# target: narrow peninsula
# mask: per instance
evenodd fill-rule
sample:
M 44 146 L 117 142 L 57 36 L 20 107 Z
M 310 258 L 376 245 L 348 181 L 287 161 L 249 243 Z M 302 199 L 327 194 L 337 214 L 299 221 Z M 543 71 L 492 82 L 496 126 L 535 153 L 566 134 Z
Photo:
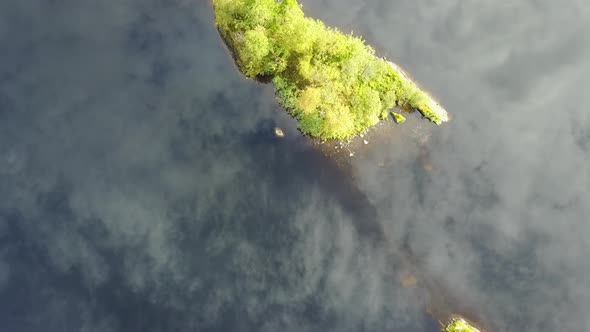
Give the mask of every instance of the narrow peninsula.
M 217 28 L 242 73 L 248 77 L 263 82 L 273 82 L 278 100 L 299 123 L 299 130 L 306 135 L 323 139 L 346 139 L 363 132 L 391 114 L 396 123 L 404 122 L 403 114 L 389 111 L 397 107 L 406 112 L 417 110 L 426 118 L 437 124 L 448 121 L 447 112 L 432 98 L 418 87 L 397 65 L 375 55 L 375 51 L 360 38 L 325 26 L 321 21 L 305 17 L 300 4 L 295 0 L 213 0 Z

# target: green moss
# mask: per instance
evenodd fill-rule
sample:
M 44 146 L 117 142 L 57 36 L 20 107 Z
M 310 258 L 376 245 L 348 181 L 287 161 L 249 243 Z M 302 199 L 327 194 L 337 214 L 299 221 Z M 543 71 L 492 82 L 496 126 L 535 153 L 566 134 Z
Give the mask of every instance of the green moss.
M 395 66 L 374 55 L 374 50 L 359 38 L 325 26 L 321 21 L 305 17 L 297 0 L 213 0 L 217 28 L 231 51 L 242 73 L 250 78 L 273 81 L 278 101 L 299 121 L 299 128 L 304 134 L 325 139 L 335 138 L 344 139 L 366 130 L 388 115 L 387 110 L 397 105 L 410 109 L 417 109 L 426 117 L 438 124 L 446 120 L 446 112 L 441 108 L 431 107 L 436 104 Z

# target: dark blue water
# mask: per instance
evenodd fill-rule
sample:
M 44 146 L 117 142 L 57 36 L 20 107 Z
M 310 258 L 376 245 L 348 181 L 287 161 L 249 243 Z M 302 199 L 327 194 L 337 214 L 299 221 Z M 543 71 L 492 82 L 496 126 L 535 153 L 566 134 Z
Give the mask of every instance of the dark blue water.
M 590 71 L 587 21 L 590 11 L 584 1 L 525 1 L 514 5 L 495 2 L 303 1 L 306 11 L 331 25 L 362 34 L 378 51 L 406 69 L 454 115 L 450 124 L 439 127 L 414 119 L 390 135 L 370 136 L 370 144 L 348 159 L 331 158 L 296 132 L 294 121 L 274 102 L 272 88 L 241 77 L 215 30 L 210 4 L 206 1 L 120 1 L 116 2 L 8 0 L 0 5 L 0 331 L 436 331 L 438 327 L 424 311 L 424 297 L 432 296 L 431 311 L 456 310 L 485 318 L 499 331 L 590 331 L 586 313 L 590 303 L 588 221 L 590 196 L 590 114 L 584 102 Z M 400 285 L 397 274 L 409 266 L 439 294 Z M 284 140 L 274 136 L 275 125 L 286 131 Z

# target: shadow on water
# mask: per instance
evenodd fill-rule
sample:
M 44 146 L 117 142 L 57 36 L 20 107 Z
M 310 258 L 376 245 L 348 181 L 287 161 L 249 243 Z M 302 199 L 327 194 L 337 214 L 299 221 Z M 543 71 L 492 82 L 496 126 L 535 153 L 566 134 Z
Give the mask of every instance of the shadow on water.
M 317 145 L 308 138 L 301 136 L 293 138 L 279 138 L 274 135 L 275 124 L 271 121 L 267 121 L 260 124 L 257 131 L 249 135 L 245 140 L 246 145 L 253 145 L 262 150 L 256 151 L 256 153 L 266 154 L 266 146 L 273 145 L 278 145 L 277 151 L 283 155 L 276 158 L 273 171 L 277 174 L 276 179 L 279 183 L 294 177 L 303 179 L 316 184 L 326 193 L 336 199 L 343 211 L 353 219 L 355 229 L 367 240 L 376 245 L 382 245 L 385 240 L 383 227 L 377 220 L 377 212 L 365 193 L 359 190 L 350 172 L 349 165 L 338 163 L 336 159 L 327 157 L 321 149 L 316 149 Z
M 443 279 L 428 272 L 423 262 L 415 256 L 407 242 L 395 243 L 386 232 L 383 225 L 379 220 L 377 208 L 355 181 L 350 152 L 354 150 L 354 158 L 361 158 L 374 152 L 376 145 L 385 143 L 382 135 L 387 135 L 390 141 L 392 136 L 400 135 L 398 128 L 388 123 L 366 134 L 376 142 L 370 145 L 364 145 L 362 139 L 358 137 L 347 143 L 345 148 L 335 149 L 335 141 L 321 143 L 300 135 L 294 138 L 279 138 L 274 136 L 274 123 L 269 121 L 261 125 L 256 132 L 247 138 L 248 143 L 264 149 L 272 145 L 279 145 L 277 151 L 291 156 L 280 158 L 274 166 L 279 168 L 277 182 L 294 176 L 317 184 L 326 194 L 335 199 L 342 209 L 352 220 L 354 228 L 362 240 L 370 244 L 373 250 L 385 251 L 388 258 L 393 282 L 398 282 L 401 287 L 412 287 L 425 314 L 424 325 L 428 327 L 428 331 L 440 331 L 440 322 L 447 322 L 455 315 L 460 315 L 477 325 L 481 331 L 496 331 L 485 317 L 474 308 L 473 300 L 468 298 L 468 294 L 455 294 L 446 284 Z M 423 164 L 428 154 L 428 146 L 424 144 L 415 165 Z M 415 278 L 415 285 L 403 285 L 403 280 L 409 275 Z M 289 163 L 281 164 L 283 160 Z

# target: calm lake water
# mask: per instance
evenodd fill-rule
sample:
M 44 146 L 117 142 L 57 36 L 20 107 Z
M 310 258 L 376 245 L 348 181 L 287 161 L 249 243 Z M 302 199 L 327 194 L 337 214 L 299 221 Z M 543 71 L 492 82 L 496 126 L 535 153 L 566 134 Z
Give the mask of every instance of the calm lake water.
M 590 331 L 590 240 L 590 108 L 585 102 L 590 84 L 590 5 L 585 1 L 524 0 L 513 4 L 495 1 L 302 0 L 306 13 L 336 27 L 362 35 L 380 54 L 400 65 L 453 114 L 451 123 L 438 127 L 412 116 L 406 124 L 366 136 L 368 142 L 332 156 L 297 133 L 295 122 L 275 103 L 272 88 L 241 77 L 214 28 L 212 7 L 207 0 L 124 0 L 115 2 L 6 0 L 0 3 L 0 318 L 0 331 L 433 331 L 439 327 L 426 312 L 464 311 L 497 331 Z M 412 272 L 423 287 L 401 285 L 398 278 Z M 274 126 L 284 129 L 285 139 L 274 137 Z

